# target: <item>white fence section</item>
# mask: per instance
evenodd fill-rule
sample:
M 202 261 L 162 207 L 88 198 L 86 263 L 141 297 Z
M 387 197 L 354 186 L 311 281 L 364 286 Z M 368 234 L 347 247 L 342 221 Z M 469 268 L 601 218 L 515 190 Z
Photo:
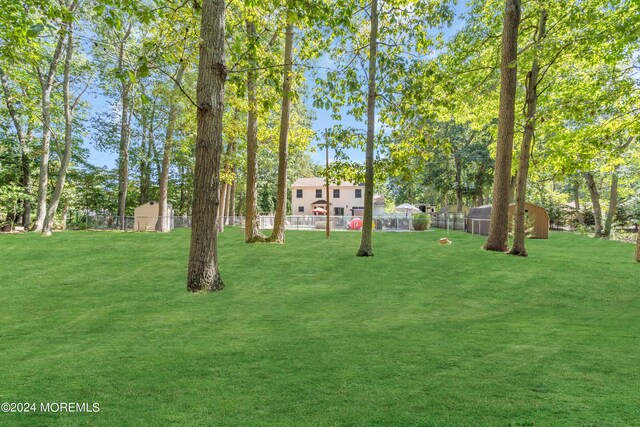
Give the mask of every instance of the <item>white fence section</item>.
M 412 218 L 403 214 L 393 215 L 377 216 L 373 217 L 374 230 L 383 231 L 414 231 Z M 286 217 L 285 228 L 288 230 L 325 230 L 327 219 L 325 215 L 311 215 L 295 216 L 291 215 Z M 346 230 L 350 229 L 349 225 L 355 219 L 360 219 L 362 222 L 363 216 L 329 216 L 330 230 Z M 273 227 L 275 216 L 260 216 L 260 229 L 269 229 Z

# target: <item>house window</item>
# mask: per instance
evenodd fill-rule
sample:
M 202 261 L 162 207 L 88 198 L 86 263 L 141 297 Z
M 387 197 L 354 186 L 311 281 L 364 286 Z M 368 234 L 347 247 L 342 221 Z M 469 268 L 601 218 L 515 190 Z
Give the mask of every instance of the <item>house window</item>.
M 316 189 L 315 192 L 315 197 L 318 198 L 322 198 L 322 189 Z
M 304 206 L 299 206 L 298 208 L 298 212 L 300 213 L 304 213 Z
M 362 198 L 362 189 L 355 189 L 355 198 Z
M 340 207 L 335 207 L 334 210 L 334 215 L 339 216 L 343 216 L 344 214 L 344 208 Z
M 338 189 L 334 189 L 333 192 L 333 198 L 340 198 L 340 190 Z
M 297 189 L 296 192 L 296 198 L 303 198 L 303 190 L 301 189 Z

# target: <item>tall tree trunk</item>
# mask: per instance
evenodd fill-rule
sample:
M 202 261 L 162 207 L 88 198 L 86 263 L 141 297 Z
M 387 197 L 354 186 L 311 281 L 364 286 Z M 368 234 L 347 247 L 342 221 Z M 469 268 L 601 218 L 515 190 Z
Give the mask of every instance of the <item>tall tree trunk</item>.
M 118 169 L 119 173 L 118 180 L 118 217 L 120 228 L 125 231 L 126 227 L 124 219 L 126 208 L 126 202 L 128 187 L 129 151 L 130 135 L 130 111 L 132 107 L 130 104 L 130 93 L 132 85 L 131 81 L 121 82 L 121 120 L 119 148 L 119 162 Z M 122 69 L 124 65 L 124 57 L 126 49 L 126 44 L 131 32 L 131 25 L 130 23 L 119 45 L 118 64 L 118 68 Z
M 455 170 L 456 194 L 456 213 L 462 212 L 463 204 L 462 178 L 462 163 L 460 157 L 460 153 L 456 153 L 454 158 Z
M 581 209 L 580 200 L 580 183 L 577 179 L 573 187 L 573 194 L 574 202 L 575 206 L 576 218 L 577 219 L 579 224 L 584 226 L 585 225 L 584 216 L 582 213 Z
M 197 120 L 196 159 L 195 169 L 192 231 L 188 271 L 187 288 L 191 292 L 223 290 L 224 285 L 218 269 L 216 219 L 219 200 L 219 177 L 222 146 L 222 122 L 224 111 L 224 87 L 227 73 L 224 55 L 225 27 L 225 0 L 203 0 L 199 55 L 200 55 L 197 87 L 197 101 L 198 107 Z
M 483 162 L 480 167 L 478 172 L 476 176 L 475 185 L 477 191 L 476 196 L 475 205 L 479 206 L 483 204 L 484 192 L 484 176 L 486 168 L 486 164 Z
M 148 134 L 148 153 L 149 171 L 150 183 L 151 181 L 151 174 L 152 164 L 155 165 L 157 175 L 159 180 L 162 173 L 162 166 L 159 160 L 159 156 L 155 142 L 155 130 L 158 128 L 154 125 L 155 121 L 156 104 L 154 99 L 154 103 L 152 106 L 149 119 Z
M 223 225 L 229 225 L 230 207 L 231 193 L 232 187 L 232 183 L 227 183 L 226 186 L 224 205 L 223 220 Z
M 257 157 L 258 151 L 258 118 L 257 93 L 256 82 L 257 74 L 255 70 L 248 70 L 247 76 L 248 113 L 247 128 L 247 165 L 246 188 L 246 200 L 245 239 L 246 243 L 264 242 L 264 236 L 260 233 L 257 203 L 257 185 L 258 163 Z M 255 24 L 250 21 L 246 21 L 246 28 L 249 45 L 257 42 Z M 255 60 L 255 50 L 250 47 L 250 56 Z
M 367 131 L 365 165 L 365 183 L 364 212 L 360 246 L 357 252 L 356 256 L 373 256 L 372 240 L 373 208 L 374 174 L 374 154 L 375 120 L 376 82 L 377 56 L 378 16 L 378 0 L 372 0 L 371 5 L 371 13 L 369 48 L 368 89 L 367 118 Z
M 516 198 L 516 192 L 518 181 L 518 177 L 517 175 L 513 175 L 510 180 L 509 189 L 509 197 L 510 203 L 511 203 L 515 202 Z
M 55 215 L 61 198 L 64 187 L 71 156 L 72 142 L 72 130 L 73 108 L 72 102 L 70 98 L 70 80 L 71 64 L 73 57 L 73 23 L 68 24 L 68 32 L 67 36 L 68 42 L 64 66 L 63 89 L 63 99 L 65 122 L 65 144 L 59 172 L 47 211 L 42 230 L 43 235 L 47 236 L 51 235 L 54 224 Z
M 224 157 L 223 166 L 224 173 L 221 177 L 220 202 L 218 212 L 218 221 L 216 225 L 219 232 L 224 232 L 224 225 L 226 205 L 227 195 L 230 189 L 230 184 L 226 181 L 231 171 L 231 164 L 232 158 L 235 152 L 235 141 L 232 141 L 227 144 L 226 152 Z
M 613 172 L 612 177 L 610 195 L 609 209 L 608 210 L 604 228 L 603 235 L 604 238 L 609 239 L 610 237 L 613 224 L 615 218 L 615 214 L 617 209 L 618 189 L 618 177 L 617 170 Z
M 293 25 L 288 22 L 285 35 L 284 69 L 283 78 L 283 90 L 281 110 L 279 142 L 279 156 L 276 207 L 273 230 L 269 239 L 270 242 L 284 243 L 287 201 L 287 178 L 288 156 L 288 137 L 290 121 L 290 94 L 292 85 L 293 37 Z
M 585 172 L 584 175 L 590 195 L 594 217 L 595 222 L 595 226 L 594 233 L 595 237 L 602 237 L 602 215 L 600 203 L 600 196 L 593 175 L 589 172 Z
M 36 221 L 33 227 L 34 231 L 41 232 L 45 221 L 47 210 L 46 202 L 48 182 L 48 168 L 50 156 L 51 122 L 51 95 L 55 78 L 56 69 L 59 62 L 63 47 L 65 38 L 65 30 L 66 24 L 63 24 L 58 33 L 58 40 L 46 76 L 41 75 L 42 97 L 41 95 L 42 121 L 43 126 L 42 133 L 42 142 L 40 168 L 37 198 L 37 212 Z
M 23 191 L 29 196 L 23 202 L 23 226 L 26 231 L 31 226 L 31 202 L 30 198 L 32 193 L 31 186 L 31 170 L 30 163 L 31 163 L 29 154 L 32 138 L 33 140 L 33 133 L 31 128 L 31 124 L 29 124 L 29 128 L 27 132 L 27 138 L 23 141 L 21 141 L 21 168 L 22 176 L 21 183 L 23 187 Z
M 155 227 L 156 231 L 165 232 L 170 231 L 170 222 L 168 210 L 168 195 L 169 173 L 171 162 L 171 155 L 173 144 L 173 136 L 176 122 L 179 111 L 179 105 L 176 99 L 177 93 L 181 84 L 186 62 L 182 61 L 179 66 L 175 79 L 173 92 L 171 95 L 171 102 L 169 110 L 163 153 L 163 159 L 161 173 L 159 181 L 159 192 L 158 219 Z
M 184 166 L 180 164 L 179 168 L 180 178 L 180 191 L 179 208 L 182 215 L 184 212 L 185 190 L 185 183 L 184 181 L 185 177 Z
M 535 57 L 530 71 L 527 75 L 525 108 L 526 110 L 526 121 L 520 153 L 519 166 L 517 177 L 514 240 L 509 254 L 527 257 L 527 252 L 525 246 L 525 206 L 528 174 L 529 170 L 530 158 L 535 130 L 537 101 L 538 97 L 537 90 L 539 71 L 539 65 L 537 57 Z M 536 55 L 540 44 L 545 35 L 546 29 L 547 13 L 545 9 L 542 9 L 535 43 Z
M 141 138 L 140 174 L 139 205 L 146 204 L 149 200 L 150 180 L 150 149 L 147 138 L 148 124 L 148 117 L 147 112 L 143 109 L 141 112 L 141 121 L 140 125 L 142 133 Z M 142 87 L 142 93 L 144 96 L 144 87 Z
M 229 224 L 233 226 L 235 225 L 236 221 L 235 222 L 236 212 L 236 180 L 234 180 L 232 184 L 230 198 L 230 214 L 229 212 L 230 219 Z M 234 165 L 234 177 L 235 175 L 236 169 Z
M 229 188 L 229 184 L 222 181 L 220 191 L 220 201 L 218 210 L 218 214 L 217 227 L 219 232 L 224 232 L 224 212 L 226 207 L 225 204 L 227 197 L 227 193 Z
M 69 210 L 68 204 L 65 203 L 63 207 L 62 214 L 61 222 L 61 226 L 62 230 L 66 230 L 67 229 L 68 215 L 68 208 Z
M 499 120 L 493 190 L 493 204 L 491 214 L 491 219 L 488 236 L 484 246 L 485 250 L 502 251 L 507 251 L 508 231 L 509 225 L 508 212 L 510 201 L 509 188 L 511 176 L 511 170 L 514 130 L 516 89 L 517 83 L 517 39 L 520 20 L 520 0 L 506 0 L 504 18 L 502 40 L 500 101 Z
M 31 195 L 31 184 L 29 150 L 29 144 L 32 134 L 30 123 L 26 134 L 24 133 L 21 122 L 14 104 L 9 85 L 8 78 L 3 69 L 0 66 L 0 82 L 2 86 L 7 109 L 14 125 L 20 146 L 21 160 L 21 183 L 25 194 Z M 26 229 L 30 226 L 31 208 L 31 201 L 27 197 L 23 202 L 23 207 L 22 224 Z

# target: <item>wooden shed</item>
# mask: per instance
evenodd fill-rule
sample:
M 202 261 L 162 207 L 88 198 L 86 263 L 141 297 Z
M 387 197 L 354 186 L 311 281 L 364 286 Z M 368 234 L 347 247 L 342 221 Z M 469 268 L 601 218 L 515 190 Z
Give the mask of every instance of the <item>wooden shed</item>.
M 530 203 L 525 203 L 525 212 L 526 218 L 525 220 L 528 224 L 527 233 L 527 237 L 539 239 L 548 239 L 550 221 L 549 216 L 544 207 Z M 488 235 L 492 209 L 492 205 L 485 205 L 471 208 L 467 217 L 466 231 L 471 233 L 483 235 Z M 516 205 L 512 203 L 509 207 L 509 218 L 510 224 L 513 224 Z
M 159 206 L 158 202 L 151 201 L 135 208 L 135 217 L 133 230 L 138 231 L 154 231 L 158 220 Z M 170 231 L 173 227 L 173 219 L 174 213 L 171 204 L 168 204 L 167 209 L 168 216 L 162 219 L 166 222 L 166 226 Z

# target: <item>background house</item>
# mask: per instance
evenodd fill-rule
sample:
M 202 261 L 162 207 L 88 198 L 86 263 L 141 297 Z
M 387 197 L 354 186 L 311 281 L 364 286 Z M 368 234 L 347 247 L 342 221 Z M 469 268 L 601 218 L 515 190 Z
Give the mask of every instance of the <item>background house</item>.
M 364 212 L 364 184 L 356 184 L 349 182 L 343 182 L 339 185 L 334 183 L 330 184 L 329 191 L 329 207 L 327 208 L 325 178 L 313 177 L 315 178 L 300 178 L 295 181 L 291 188 L 291 203 L 293 215 L 311 215 L 314 208 L 321 207 L 330 210 L 330 215 L 345 216 L 361 216 Z M 384 209 L 384 197 L 375 195 L 374 198 L 378 203 L 373 202 L 375 207 L 381 202 Z

